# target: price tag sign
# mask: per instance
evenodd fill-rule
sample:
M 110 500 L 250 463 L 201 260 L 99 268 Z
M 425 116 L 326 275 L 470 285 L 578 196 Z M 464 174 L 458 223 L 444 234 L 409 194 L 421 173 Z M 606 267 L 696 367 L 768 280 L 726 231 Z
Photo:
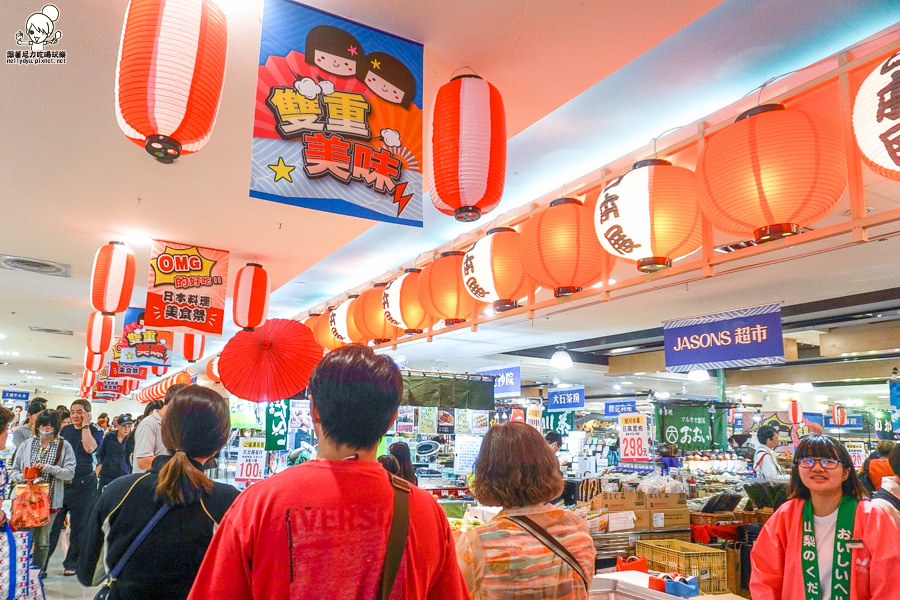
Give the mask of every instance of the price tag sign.
M 861 469 L 864 465 L 866 454 L 864 443 L 859 442 L 846 442 L 845 446 L 851 457 L 854 468 Z
M 241 438 L 239 444 L 235 481 L 252 482 L 264 480 L 264 473 L 266 458 L 266 453 L 265 449 L 266 439 L 261 437 L 259 438 Z
M 620 452 L 622 462 L 649 461 L 649 434 L 645 415 L 637 413 L 619 414 L 620 434 Z

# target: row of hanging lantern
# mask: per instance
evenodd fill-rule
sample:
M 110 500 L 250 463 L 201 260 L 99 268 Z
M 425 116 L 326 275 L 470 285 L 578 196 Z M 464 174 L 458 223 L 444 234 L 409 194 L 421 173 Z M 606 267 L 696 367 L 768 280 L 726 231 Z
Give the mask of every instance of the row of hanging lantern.
M 788 404 L 788 414 L 789 422 L 795 424 L 801 424 L 804 419 L 804 414 L 802 405 L 799 401 L 791 400 Z M 831 413 L 833 424 L 840 427 L 846 425 L 847 421 L 847 417 L 846 408 L 835 405 L 832 409 Z M 732 408 L 726 409 L 726 422 L 732 425 L 735 421 L 736 410 Z
M 137 394 L 136 399 L 140 403 L 145 404 L 153 400 L 164 398 L 167 392 L 173 385 L 178 384 L 190 385 L 192 374 L 186 370 L 164 379 L 158 382 L 153 385 L 143 389 Z

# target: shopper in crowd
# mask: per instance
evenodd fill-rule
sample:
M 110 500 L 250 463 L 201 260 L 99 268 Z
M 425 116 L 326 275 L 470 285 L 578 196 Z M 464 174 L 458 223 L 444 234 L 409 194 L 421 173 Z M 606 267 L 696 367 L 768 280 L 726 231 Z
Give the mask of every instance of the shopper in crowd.
M 27 411 L 26 424 L 16 429 L 13 433 L 13 441 L 14 451 L 25 441 L 34 437 L 33 427 L 38 415 L 44 410 L 40 402 L 31 402 L 28 407 Z
M 21 424 L 24 418 L 23 414 L 23 410 L 21 405 L 15 405 L 13 410 L 14 414 L 14 418 L 9 422 L 9 427 L 14 430 L 16 428 Z
M 0 449 L 5 449 L 10 428 L 16 422 L 17 416 L 5 407 L 0 406 Z M 6 462 L 0 458 L 0 501 L 6 499 L 6 495 L 9 480 L 8 469 Z M 5 513 L 0 509 L 0 528 L 4 525 L 6 521 Z
M 757 437 L 759 444 L 754 456 L 753 463 L 753 470 L 756 474 L 758 478 L 765 479 L 780 480 L 786 480 L 788 476 L 783 467 L 779 464 L 774 450 L 779 444 L 778 430 L 771 426 L 765 425 L 760 427 L 757 433 Z
M 750 591 L 754 600 L 801 600 L 812 598 L 867 600 L 884 600 L 898 597 L 893 572 L 900 555 L 900 532 L 886 512 L 867 500 L 847 450 L 838 440 L 826 435 L 810 435 L 801 440 L 796 451 L 788 491 L 789 499 L 768 519 L 752 549 Z
M 393 589 L 392 598 L 450 600 L 469 598 L 455 558 L 447 517 L 431 494 L 388 474 L 376 460 L 377 444 L 395 419 L 402 392 L 402 376 L 392 360 L 360 345 L 349 345 L 328 353 L 317 365 L 308 384 L 312 419 L 318 440 L 318 458 L 286 470 L 256 484 L 243 492 L 222 520 L 192 588 L 189 600 L 217 600 L 295 598 L 377 598 L 396 500 L 408 499 L 408 534 Z
M 864 487 L 870 495 L 881 488 L 882 482 L 882 478 L 886 476 L 891 476 L 895 474 L 891 467 L 888 457 L 895 444 L 891 441 L 887 440 L 881 440 L 877 442 L 875 451 L 866 461 L 861 472 L 860 480 Z
M 92 422 L 90 400 L 78 399 L 71 404 L 70 416 L 72 423 L 61 428 L 59 435 L 69 443 L 74 451 L 76 462 L 73 479 L 65 485 L 65 492 L 59 518 L 54 520 L 50 533 L 48 558 L 53 554 L 64 526 L 64 519 L 68 513 L 70 532 L 68 550 L 63 562 L 64 576 L 75 576 L 84 526 L 96 499 L 98 481 L 94 469 L 94 454 L 103 440 L 103 431 Z
M 104 432 L 109 431 L 109 418 L 107 413 L 101 413 L 97 418 L 96 425 L 105 431 Z
M 65 408 L 62 408 L 57 411 L 60 421 L 61 427 L 65 427 L 72 424 L 71 414 L 69 410 Z
M 96 471 L 99 477 L 99 489 L 102 490 L 114 480 L 118 478 L 131 473 L 131 466 L 126 459 L 124 443 L 132 428 L 134 422 L 126 415 L 122 415 L 113 419 L 117 424 L 116 429 L 107 433 L 96 453 L 98 465 Z
M 182 387 L 170 400 L 161 428 L 162 443 L 173 453 L 156 457 L 148 472 L 119 478 L 111 483 L 102 493 L 87 526 L 78 577 L 83 585 L 97 585 L 115 566 L 144 527 L 166 503 L 170 508 L 134 552 L 110 587 L 109 600 L 137 598 L 144 600 L 182 600 L 186 598 L 216 527 L 239 493 L 233 486 L 212 482 L 203 472 L 205 463 L 214 457 L 227 442 L 230 431 L 230 413 L 227 401 L 211 389 L 196 385 Z
M 900 470 L 900 444 L 894 444 L 887 458 L 892 469 L 892 474 L 881 478 L 881 488 L 872 496 L 872 503 L 884 509 L 890 516 L 896 526 L 900 529 L 900 476 L 896 475 Z
M 32 481 L 49 484 L 49 498 L 51 522 L 41 527 L 29 529 L 33 543 L 32 562 L 36 568 L 40 568 L 42 577 L 46 575 L 48 561 L 50 553 L 50 536 L 53 526 L 59 522 L 61 528 L 65 516 L 62 510 L 64 504 L 67 485 L 74 477 L 76 466 L 76 455 L 70 443 L 60 437 L 60 427 L 58 415 L 55 411 L 45 410 L 39 414 L 35 422 L 35 430 L 39 435 L 25 441 L 16 454 L 10 476 L 15 483 L 26 483 L 25 471 L 26 467 L 36 467 L 38 474 Z
M 384 468 L 387 472 L 393 475 L 400 476 L 400 464 L 396 457 L 390 454 L 386 454 L 378 456 L 377 460 Z
M 124 445 L 127 459 L 129 464 L 132 468 L 132 473 L 134 466 L 133 458 L 135 443 L 135 435 L 139 427 L 143 420 L 158 410 L 163 407 L 163 401 L 160 399 L 148 402 L 145 406 L 143 414 L 135 420 L 132 430 L 126 440 Z
M 399 465 L 399 476 L 412 484 L 417 484 L 417 478 L 415 474 L 415 470 L 412 463 L 410 450 L 408 444 L 404 442 L 394 442 L 389 448 L 389 452 L 397 461 Z
M 502 506 L 503 510 L 489 523 L 463 533 L 456 544 L 458 559 L 468 588 L 475 600 L 525 599 L 560 600 L 588 599 L 596 552 L 587 524 L 573 513 L 545 503 L 561 495 L 563 482 L 553 450 L 533 427 L 519 422 L 509 422 L 491 428 L 484 438 L 475 468 L 474 495 L 482 505 Z M 564 559 L 525 527 L 553 539 L 565 548 Z M 510 550 L 515 548 L 515 559 L 511 557 Z
M 142 473 L 149 470 L 155 458 L 169 454 L 162 440 L 161 433 L 162 420 L 165 416 L 170 402 L 176 394 L 187 386 L 183 384 L 174 384 L 167 390 L 162 407 L 148 415 L 135 430 L 134 438 L 135 442 L 132 464 L 134 473 Z
M 571 460 L 571 455 L 561 449 L 563 441 L 563 438 L 561 434 L 555 431 L 549 431 L 545 434 L 544 438 L 556 457 L 561 470 L 564 471 L 566 467 Z

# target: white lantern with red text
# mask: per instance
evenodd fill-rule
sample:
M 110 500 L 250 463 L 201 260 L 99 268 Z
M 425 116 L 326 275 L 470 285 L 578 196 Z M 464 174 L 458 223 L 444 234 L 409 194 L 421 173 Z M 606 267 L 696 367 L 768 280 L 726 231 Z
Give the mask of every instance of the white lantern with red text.
M 897 98 L 900 93 L 900 52 L 897 52 L 882 63 L 877 64 L 875 68 L 866 78 L 861 85 L 854 102 L 852 119 L 855 138 L 867 165 L 878 174 L 891 179 L 900 180 L 900 107 L 897 103 Z
M 517 300 L 526 293 L 527 281 L 519 256 L 519 232 L 509 227 L 490 228 L 486 236 L 477 241 L 465 254 L 462 267 L 465 289 L 475 299 L 492 303 L 495 311 L 504 311 L 518 307 Z
M 192 363 L 201 359 L 204 353 L 205 345 L 205 335 L 197 334 L 185 333 L 183 340 L 183 355 L 187 361 Z
M 802 405 L 799 401 L 793 400 L 789 402 L 788 410 L 790 422 L 794 424 L 799 424 L 803 422 L 803 410 Z
M 114 315 L 105 314 L 98 312 L 93 312 L 88 319 L 86 336 L 87 340 L 87 347 L 91 352 L 98 353 L 103 353 L 109 350 L 112 342 L 115 319 Z
M 134 284 L 136 265 L 134 252 L 122 242 L 112 241 L 98 249 L 94 259 L 91 278 L 91 302 L 94 310 L 108 315 L 124 311 L 128 308 L 131 298 Z
M 270 286 L 268 274 L 261 265 L 254 263 L 248 263 L 245 267 L 241 268 L 237 274 L 233 299 L 233 316 L 235 324 L 246 330 L 251 330 L 262 325 L 267 320 Z

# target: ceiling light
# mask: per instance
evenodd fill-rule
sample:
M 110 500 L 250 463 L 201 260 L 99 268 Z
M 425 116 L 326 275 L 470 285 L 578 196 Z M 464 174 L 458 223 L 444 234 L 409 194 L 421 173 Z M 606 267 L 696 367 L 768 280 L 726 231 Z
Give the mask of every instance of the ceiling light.
M 710 378 L 709 374 L 706 370 L 694 368 L 687 375 L 687 379 L 690 381 L 699 382 L 708 381 Z
M 560 379 L 558 376 L 554 376 L 552 383 L 555 385 L 559 385 L 561 380 Z
M 613 385 L 613 389 L 619 391 L 617 390 L 621 390 L 621 385 L 617 383 Z
M 573 364 L 571 357 L 564 347 L 566 346 L 558 346 L 556 351 L 552 356 L 550 360 L 550 365 L 557 369 L 567 369 L 572 368 Z
M 66 385 L 55 385 L 50 387 L 56 389 L 72 391 L 76 391 L 79 390 L 79 387 Z
M 646 375 L 646 372 L 635 372 L 634 375 Z
M 621 385 L 626 386 L 630 386 L 634 385 L 632 381 L 627 381 L 627 380 L 621 382 Z
M 0 334 L 0 340 L 7 339 L 7 336 L 5 334 L 1 333 Z
M 630 352 L 638 349 L 638 346 L 627 346 L 625 347 L 615 348 L 608 351 L 611 354 Z
M 792 387 L 794 391 L 799 392 L 812 392 L 814 388 L 813 387 L 812 383 L 806 382 L 799 383 L 795 383 Z
M 659 392 L 655 392 L 654 394 L 655 398 L 662 400 L 664 400 L 669 399 L 671 395 L 670 392 L 666 391 L 663 391 Z

